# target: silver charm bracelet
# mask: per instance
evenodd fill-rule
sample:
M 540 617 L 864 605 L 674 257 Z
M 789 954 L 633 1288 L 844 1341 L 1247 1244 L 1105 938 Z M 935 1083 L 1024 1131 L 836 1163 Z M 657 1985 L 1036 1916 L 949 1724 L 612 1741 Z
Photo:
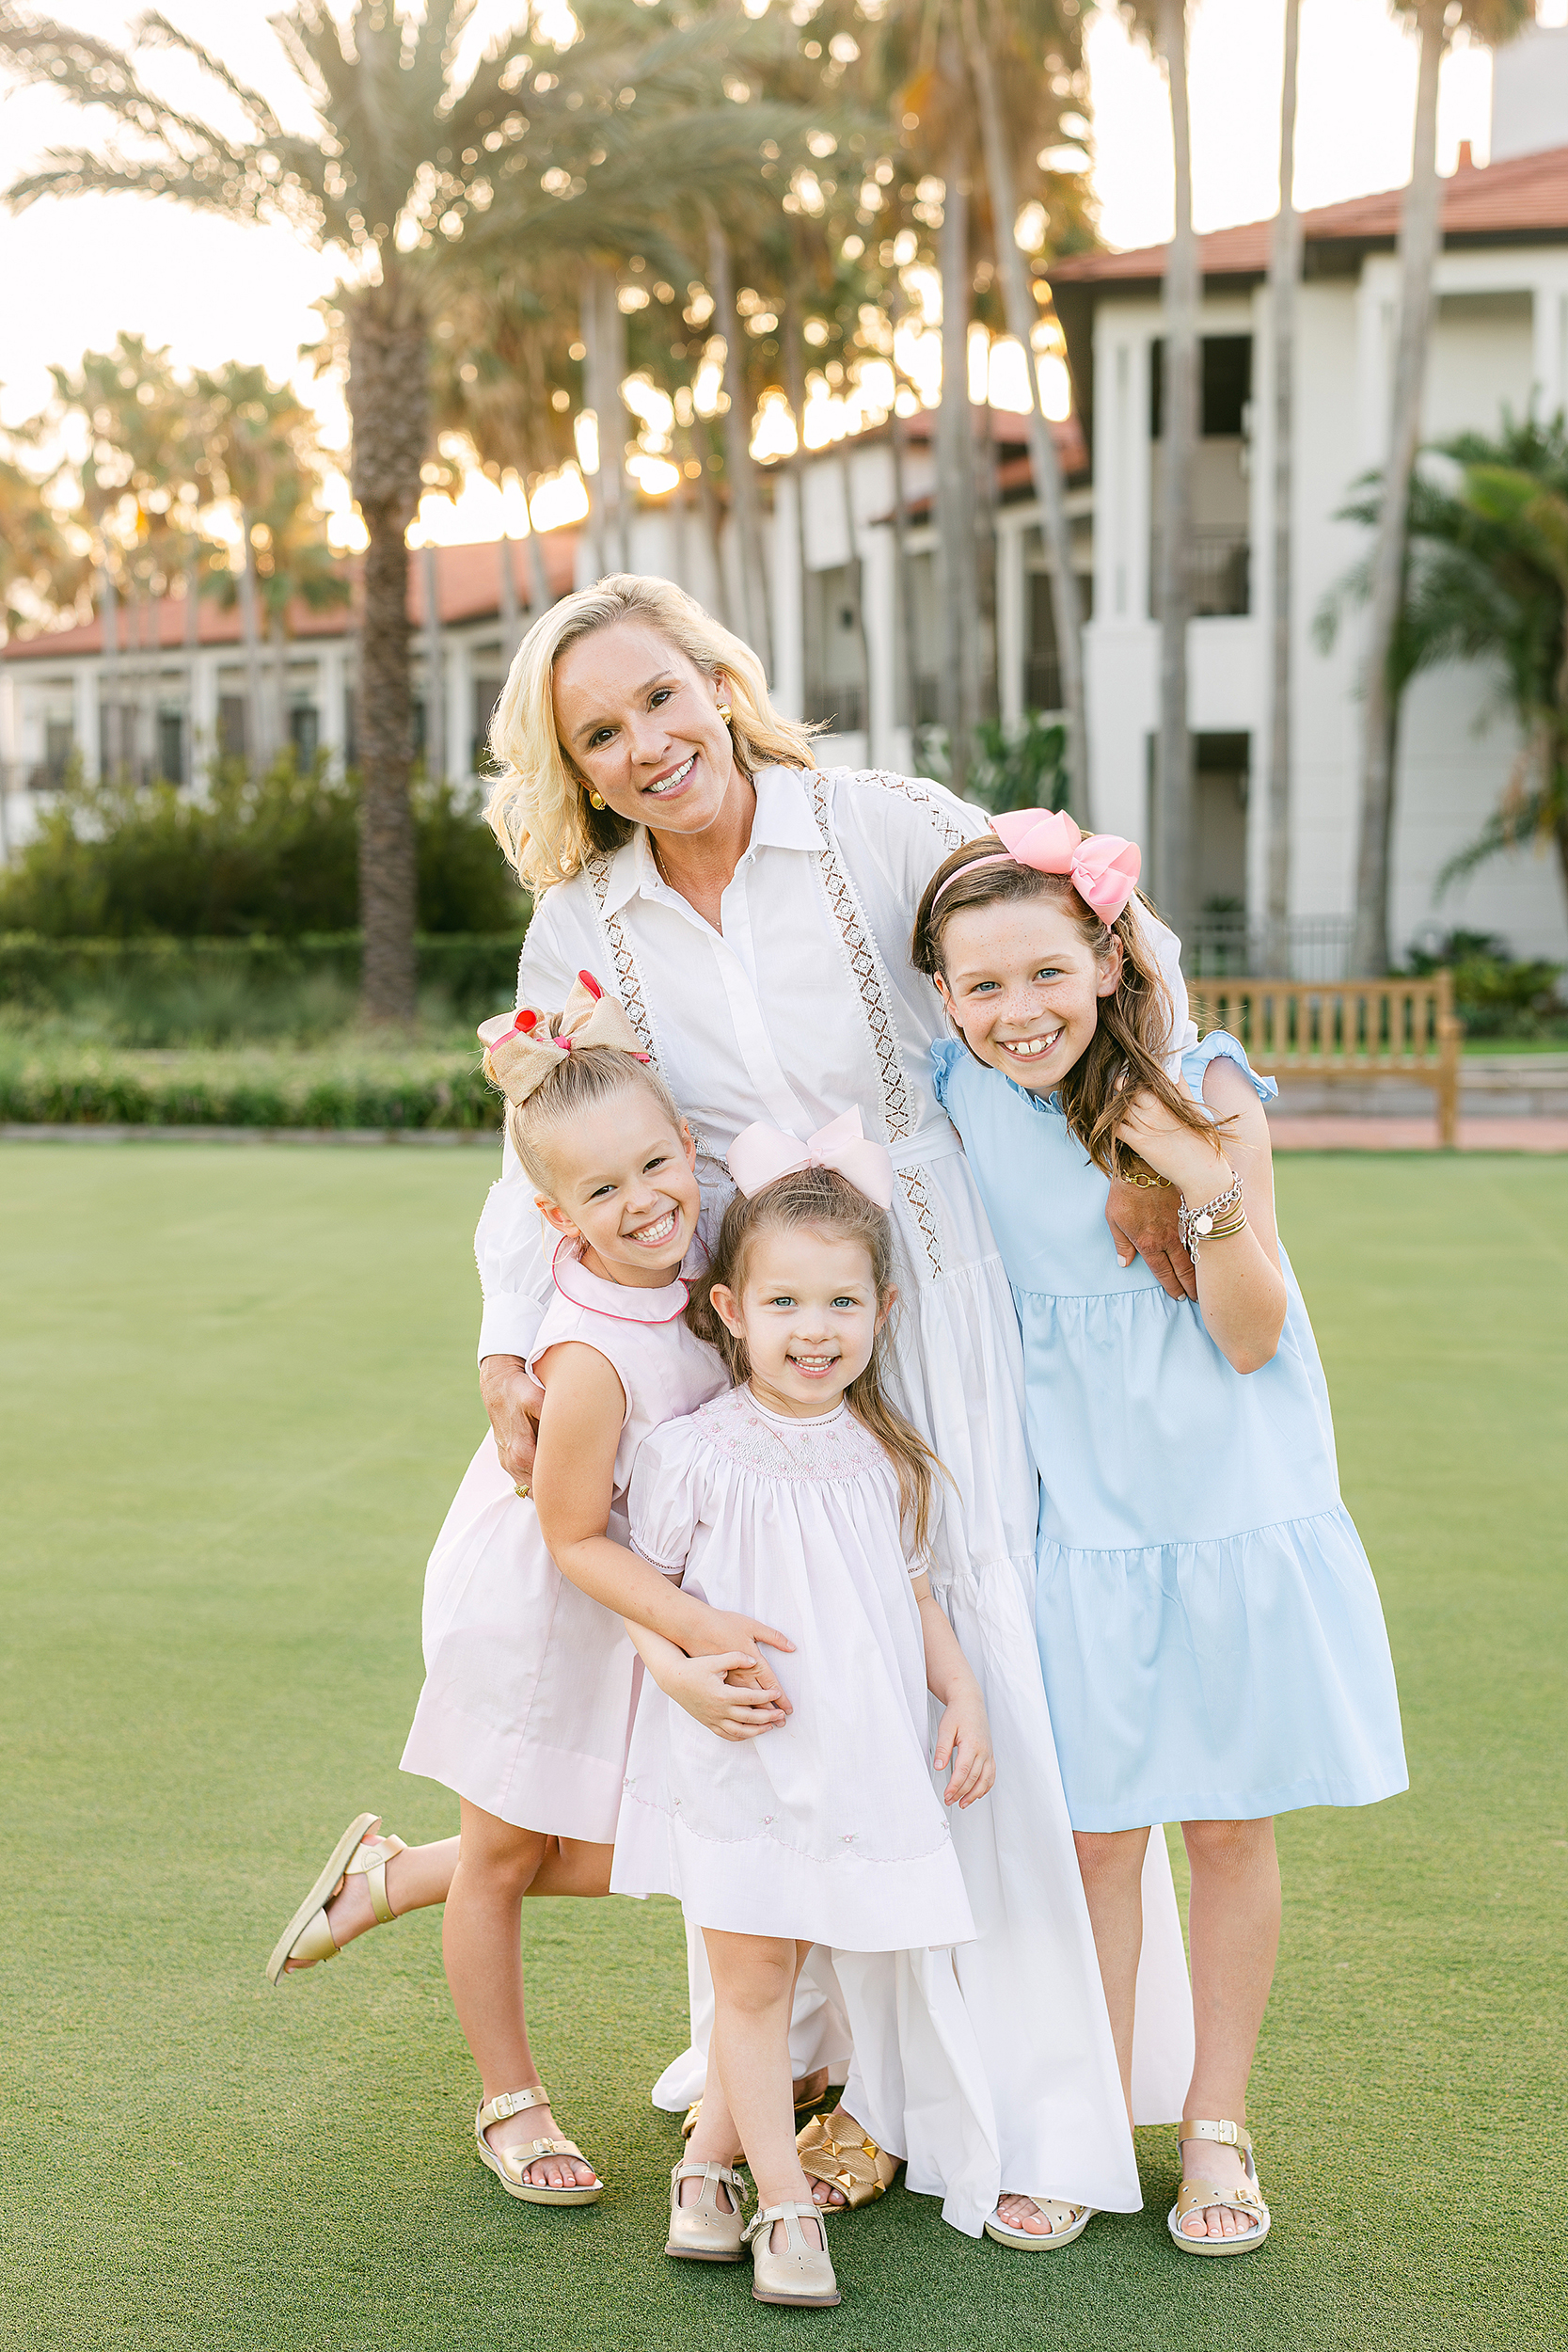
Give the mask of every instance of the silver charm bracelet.
M 1183 1200 L 1179 1208 L 1179 1232 L 1181 1243 L 1196 1263 L 1199 1243 L 1207 1238 L 1225 1238 L 1243 1229 L 1246 1223 L 1245 1210 L 1242 1204 L 1243 1180 L 1237 1175 L 1227 1188 L 1195 1211 L 1189 1209 Z

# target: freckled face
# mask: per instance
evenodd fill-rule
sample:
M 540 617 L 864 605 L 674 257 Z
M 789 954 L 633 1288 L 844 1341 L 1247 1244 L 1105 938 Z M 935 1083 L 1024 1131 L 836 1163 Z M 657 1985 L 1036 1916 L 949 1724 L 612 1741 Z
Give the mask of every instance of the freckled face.
M 1031 1090 L 1052 1092 L 1086 1051 L 1098 1025 L 1099 1000 L 1114 993 L 1122 969 L 1119 941 L 1101 965 L 1076 924 L 1055 901 L 1040 898 L 961 910 L 947 920 L 942 939 L 945 969 L 936 979 L 944 1003 L 974 1055 Z
M 629 617 L 578 640 L 554 667 L 553 698 L 559 739 L 575 769 L 616 814 L 663 834 L 701 834 L 715 822 L 733 793 L 750 789 L 736 762 L 729 728 L 717 710 L 726 696 L 723 675 L 707 676 L 648 624 Z

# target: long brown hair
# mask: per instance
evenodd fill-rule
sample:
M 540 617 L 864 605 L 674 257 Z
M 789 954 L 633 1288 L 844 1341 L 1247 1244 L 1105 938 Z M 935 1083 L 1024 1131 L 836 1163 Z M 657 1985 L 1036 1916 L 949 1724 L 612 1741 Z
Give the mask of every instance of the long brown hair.
M 1117 1131 L 1129 1095 L 1145 1089 L 1182 1125 L 1213 1139 L 1217 1124 L 1166 1075 L 1163 1058 L 1174 1018 L 1170 995 L 1135 917 L 1135 906 L 1152 904 L 1139 892 L 1110 926 L 1086 905 L 1067 876 L 1044 873 L 1017 862 L 996 862 L 996 837 L 985 834 L 955 850 L 933 875 L 919 903 L 910 952 L 915 967 L 932 978 L 946 976 L 942 944 L 948 920 L 962 911 L 1044 898 L 1061 907 L 1102 969 L 1119 942 L 1121 971 L 1113 994 L 1098 999 L 1098 1026 L 1088 1047 L 1056 1089 L 1069 1130 L 1082 1141 L 1095 1165 L 1115 1178 L 1137 1161 L 1118 1141 Z
M 815 1166 L 782 1176 L 749 1197 L 737 1192 L 728 1204 L 708 1269 L 692 1290 L 686 1319 L 693 1332 L 720 1351 L 737 1387 L 751 1376 L 751 1366 L 744 1340 L 728 1327 L 711 1303 L 715 1285 L 741 1295 L 752 1247 L 763 1232 L 811 1229 L 863 1244 L 869 1258 L 879 1309 L 884 1308 L 894 1288 L 894 1237 L 890 1216 L 835 1170 Z M 844 1392 L 848 1408 L 889 1455 L 897 1475 L 902 1508 L 912 1525 L 916 1554 L 924 1554 L 927 1547 L 933 1474 L 944 1470 L 936 1454 L 886 1394 L 894 1317 L 889 1313 L 877 1333 L 869 1361 Z

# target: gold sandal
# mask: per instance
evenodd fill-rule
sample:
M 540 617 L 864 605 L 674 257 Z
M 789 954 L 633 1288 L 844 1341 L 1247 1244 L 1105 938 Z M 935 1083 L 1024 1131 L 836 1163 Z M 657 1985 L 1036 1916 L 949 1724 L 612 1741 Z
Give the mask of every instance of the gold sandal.
M 1024 2250 L 1055 2250 L 1071 2244 L 1082 2235 L 1094 2213 L 1090 2206 L 1025 2194 L 1051 2225 L 1049 2233 L 1032 2233 L 1001 2220 L 999 2211 L 993 2211 L 983 2225 L 985 2234 L 1000 2244 Z
M 546 2205 L 578 2206 L 593 2203 L 602 2196 L 606 2183 L 596 2175 L 593 2183 L 587 2186 L 557 2187 L 533 2184 L 523 2176 L 542 2158 L 551 2155 L 571 2155 L 585 2163 L 591 2162 L 575 2143 L 566 2139 L 541 2138 L 503 2152 L 493 2149 L 485 2137 L 489 2125 L 531 2107 L 550 2106 L 549 2095 L 543 2086 L 500 2094 L 479 2106 L 475 2121 L 475 2137 L 481 2160 L 494 2172 L 508 2194 L 520 2201 Z
M 826 2094 L 829 2088 L 828 2070 L 825 2066 L 793 2084 L 793 2105 L 798 2114 L 815 2106 Z M 687 2109 L 681 2126 L 683 2138 L 689 2139 L 695 2130 L 702 2107 L 702 2099 L 700 2095 Z
M 844 2192 L 844 2207 L 827 2206 L 818 2210 L 834 2211 L 853 2209 L 883 2197 L 895 2177 L 901 2161 L 882 2150 L 866 2135 L 841 2142 L 834 2137 L 833 2126 L 840 2120 L 838 2116 L 815 2116 L 798 2135 L 797 2143 L 801 2167 L 809 2180 L 834 2185 Z
M 349 1875 L 364 1875 L 377 1922 L 388 1923 L 396 1916 L 388 1899 L 385 1880 L 386 1865 L 405 1848 L 404 1841 L 393 1836 L 379 1836 L 380 1816 L 368 1813 L 356 1818 L 339 1838 L 304 1901 L 299 1905 L 268 1959 L 265 1974 L 275 1987 L 284 1981 L 291 1960 L 317 1963 L 337 1956 L 341 1948 L 333 1938 L 325 1906 L 336 1898 Z
M 1247 2182 L 1242 2187 L 1223 2186 L 1208 2181 L 1184 2179 L 1166 2221 L 1171 2239 L 1185 2252 L 1200 2255 L 1230 2255 L 1254 2251 L 1269 2234 L 1271 2215 L 1261 2196 L 1251 2138 L 1245 2128 L 1232 2122 L 1185 2119 L 1179 2128 L 1179 2154 L 1181 2141 L 1203 2141 L 1234 2147 L 1243 2159 Z M 1227 2237 L 1192 2236 L 1180 2227 L 1186 2219 L 1211 2206 L 1217 2206 L 1246 2217 L 1254 2226 L 1244 2233 Z

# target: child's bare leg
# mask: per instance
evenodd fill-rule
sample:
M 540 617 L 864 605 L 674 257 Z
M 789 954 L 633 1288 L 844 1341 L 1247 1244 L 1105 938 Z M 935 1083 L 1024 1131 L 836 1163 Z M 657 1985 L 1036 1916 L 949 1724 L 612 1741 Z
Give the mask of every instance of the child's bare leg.
M 811 2190 L 797 2154 L 788 2034 L 795 1982 L 811 1945 L 784 1938 L 751 1936 L 706 1929 L 703 1931 L 715 1994 L 715 2016 L 709 2049 L 709 2072 L 722 2088 L 724 2104 L 742 2142 L 762 2206 L 812 2202 Z M 706 2121 L 706 2096 L 698 2132 Z
M 517 1829 L 462 1799 L 461 1852 L 447 1899 L 442 1945 L 447 1976 L 462 2028 L 482 2076 L 484 2100 L 541 2083 L 527 2035 L 520 1939 L 521 1906 L 556 1843 L 540 1833 Z M 544 2137 L 564 2137 L 547 2106 L 536 2106 L 489 2126 L 487 2137 L 498 2153 Z M 580 2158 L 550 2155 L 527 2168 L 536 2186 L 589 2186 L 595 2177 L 592 2166 Z
M 1076 1833 L 1074 1837 L 1129 2120 L 1132 2115 L 1131 2090 L 1136 1982 L 1143 1931 L 1141 1882 L 1149 1830 L 1139 1828 L 1113 1833 Z
M 1277 1957 L 1281 1910 L 1280 1882 L 1273 1820 L 1189 1822 L 1182 1824 L 1191 1868 L 1189 1927 L 1196 2031 L 1195 2069 L 1185 2105 L 1186 2116 L 1244 2122 L 1247 2082 Z M 1224 2186 L 1240 2186 L 1244 2180 L 1244 2161 L 1235 2149 L 1204 2141 L 1183 2143 L 1184 2163 L 1196 2177 Z M 1251 2225 L 1243 2215 L 1210 2206 L 1183 2225 L 1189 2235 L 1216 2237 L 1248 2233 Z
M 445 1902 L 458 1860 L 459 1839 L 455 1836 L 409 1849 L 392 1857 L 386 1867 L 385 1881 L 388 1902 L 395 1915 Z M 365 1874 L 356 1873 L 345 1878 L 341 1892 L 325 1905 L 330 1931 L 340 1949 L 378 1923 Z M 290 1974 L 318 1963 L 289 1962 Z
M 717 2064 L 712 2061 L 710 2047 L 710 2060 L 698 2119 L 684 2153 L 686 2160 L 700 2163 L 718 2162 L 733 2168 L 740 2160 L 743 2153 L 741 2137 L 731 2114 Z M 682 2205 L 697 2202 L 703 2185 L 698 2177 L 688 2177 L 678 2186 Z M 733 2210 L 730 2192 L 721 2184 L 714 2194 L 721 2211 Z

